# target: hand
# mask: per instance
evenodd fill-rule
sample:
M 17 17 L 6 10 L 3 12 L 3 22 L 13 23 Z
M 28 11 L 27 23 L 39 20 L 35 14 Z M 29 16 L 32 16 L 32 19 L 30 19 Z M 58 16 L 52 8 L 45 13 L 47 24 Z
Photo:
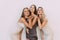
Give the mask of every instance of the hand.
M 42 28 L 43 27 L 40 27 L 40 31 Z
M 30 16 L 29 19 L 33 19 L 33 16 Z
M 29 29 L 26 29 L 26 30 L 29 35 Z
M 31 29 L 32 29 L 32 27 L 28 27 Z
M 39 15 L 39 18 L 43 17 L 41 16 L 43 15 Z

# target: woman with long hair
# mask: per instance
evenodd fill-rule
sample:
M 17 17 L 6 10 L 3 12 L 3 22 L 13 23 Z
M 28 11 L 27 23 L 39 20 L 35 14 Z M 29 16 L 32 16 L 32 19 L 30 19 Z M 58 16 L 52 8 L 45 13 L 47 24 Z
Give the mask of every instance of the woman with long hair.
M 27 33 L 25 32 L 26 30 L 25 28 L 28 28 L 31 29 L 32 27 L 31 27 L 31 20 L 30 20 L 30 16 L 31 14 L 30 14 L 30 10 L 27 7 L 23 9 L 22 15 L 21 18 L 18 20 L 18 23 L 20 23 L 20 29 L 22 28 L 22 29 L 25 29 L 24 32 L 25 32 L 25 34 Z M 22 30 L 22 33 L 21 30 L 20 30 L 20 37 L 21 37 L 21 33 L 23 36 L 24 34 L 22 34 L 23 30 Z M 24 27 L 22 26 L 21 25 L 24 24 Z M 23 40 L 22 38 L 21 40 Z M 26 36 L 26 35 L 25 36 Z
M 42 7 L 38 7 L 37 13 L 38 17 L 38 27 L 39 25 L 41 32 L 42 30 L 42 36 L 43 36 L 42 40 L 52 40 L 53 37 L 51 36 L 53 35 L 51 30 L 47 24 L 48 24 L 48 21 L 45 15 Z
M 31 25 L 32 25 L 32 29 L 30 29 L 28 28 L 28 30 L 29 32 L 27 33 L 28 35 L 27 35 L 28 39 L 30 39 L 30 40 L 38 40 L 37 36 L 36 27 L 38 27 L 35 24 L 37 19 L 37 16 L 35 15 L 36 14 L 36 6 L 35 5 L 32 5 L 30 6 L 31 16 L 30 18 L 31 18 Z M 28 34 L 29 33 L 29 34 Z
M 31 16 L 36 17 L 37 13 L 37 9 L 35 5 L 34 4 L 30 6 Z

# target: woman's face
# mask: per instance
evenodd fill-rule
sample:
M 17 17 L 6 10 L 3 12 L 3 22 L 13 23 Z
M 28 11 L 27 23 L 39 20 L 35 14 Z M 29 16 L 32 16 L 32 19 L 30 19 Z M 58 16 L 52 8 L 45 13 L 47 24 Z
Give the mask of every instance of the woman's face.
M 38 12 L 37 10 L 38 14 L 42 14 L 43 13 L 43 9 L 42 8 L 38 8 Z
M 35 10 L 35 6 L 33 4 L 30 8 L 30 10 L 33 14 Z
M 24 16 L 29 16 L 30 15 L 29 10 L 30 9 L 24 9 Z

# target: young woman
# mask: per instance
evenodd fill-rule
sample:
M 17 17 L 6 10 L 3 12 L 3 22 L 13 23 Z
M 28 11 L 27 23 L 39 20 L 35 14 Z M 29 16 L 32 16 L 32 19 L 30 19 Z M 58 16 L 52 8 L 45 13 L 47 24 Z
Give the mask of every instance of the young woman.
M 31 15 L 33 23 L 32 24 L 32 30 L 31 28 L 32 32 L 31 30 L 31 36 L 34 36 L 30 38 L 32 39 L 30 40 L 38 40 L 37 35 L 37 30 L 36 32 L 37 25 L 36 24 L 37 18 L 36 13 L 37 15 L 36 6 L 34 4 L 30 6 Z
M 22 26 L 22 27 L 20 27 L 20 29 L 29 28 L 29 29 L 32 29 L 32 26 L 31 26 L 31 19 L 30 16 L 31 14 L 30 14 L 30 10 L 27 7 L 23 9 L 22 15 L 21 18 L 19 19 L 18 23 L 20 23 L 20 26 Z M 20 30 L 20 36 L 21 35 L 23 30 Z M 25 33 L 27 32 L 27 29 L 24 30 Z M 22 38 L 21 40 L 23 40 Z M 25 26 L 23 27 L 23 26 Z M 27 34 L 25 36 L 27 35 Z M 22 25 L 23 24 L 23 25 Z M 26 31 L 26 32 L 25 31 Z M 24 34 L 23 35 L 24 35 Z
M 31 21 L 32 29 L 31 29 L 28 28 L 29 33 L 28 31 L 29 34 L 27 35 L 28 39 L 33 40 L 38 40 L 37 36 L 36 27 L 38 26 L 35 25 L 37 18 L 36 14 L 35 16 L 36 12 L 36 6 L 35 5 L 31 5 L 30 9 L 31 13 Z
M 52 38 L 52 32 L 50 28 L 49 30 L 49 27 L 47 25 L 48 21 L 45 15 L 42 7 L 38 7 L 38 12 L 37 10 L 38 18 L 38 24 L 40 28 L 41 32 L 42 30 L 44 34 L 44 39 L 41 40 L 52 40 L 53 36 Z
M 34 4 L 30 6 L 31 16 L 33 17 L 37 17 L 37 9 L 35 5 Z
M 24 31 L 24 33 L 26 33 L 26 36 L 25 34 L 26 38 L 28 40 L 37 40 L 36 28 L 35 24 L 37 17 L 32 18 L 30 15 L 31 15 L 30 12 L 31 11 L 27 8 L 24 8 L 22 14 L 22 15 L 18 22 L 20 26 L 22 25 L 22 22 L 24 26 L 19 28 L 21 29 L 25 29 L 26 30 L 21 30 Z M 20 34 L 25 35 L 23 34 L 22 34 L 20 29 L 20 31 Z M 23 36 L 21 40 L 24 40 L 26 39 L 23 39 Z

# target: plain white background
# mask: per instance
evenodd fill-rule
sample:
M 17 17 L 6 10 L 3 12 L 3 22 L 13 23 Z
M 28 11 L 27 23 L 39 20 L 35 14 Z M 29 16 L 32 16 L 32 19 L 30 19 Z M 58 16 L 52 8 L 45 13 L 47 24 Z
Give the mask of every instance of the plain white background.
M 17 28 L 17 22 L 21 15 L 22 11 L 23 8 L 26 7 L 30 7 L 31 4 L 35 4 L 37 7 L 41 6 L 45 9 L 44 10 L 49 22 L 48 21 L 49 25 L 53 31 L 54 35 L 54 40 L 60 40 L 60 0 L 0 0 L 0 40 L 13 40 L 11 36 L 11 34 L 15 32 Z

